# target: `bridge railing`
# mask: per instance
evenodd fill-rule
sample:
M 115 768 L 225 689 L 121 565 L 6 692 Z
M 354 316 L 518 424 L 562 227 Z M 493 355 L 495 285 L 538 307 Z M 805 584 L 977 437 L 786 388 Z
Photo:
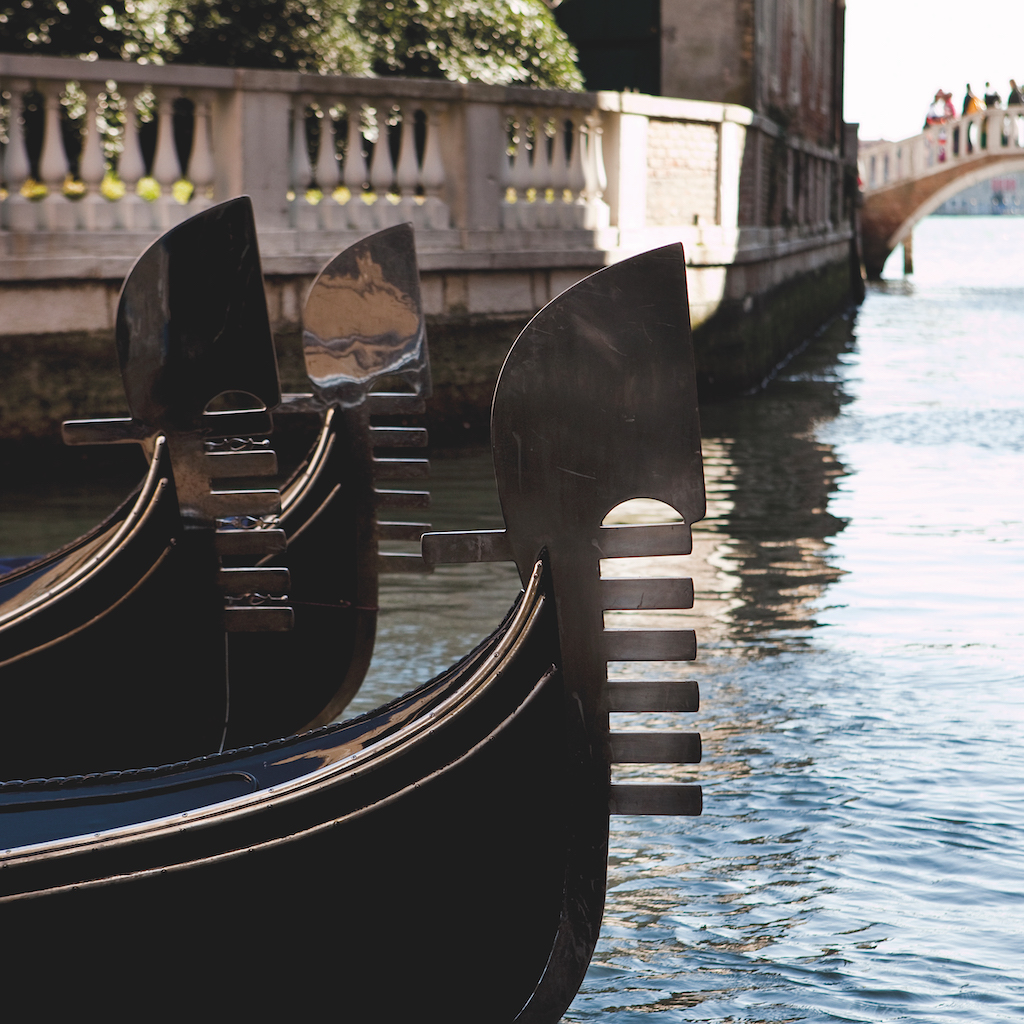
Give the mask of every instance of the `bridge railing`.
M 260 227 L 316 232 L 330 230 L 365 231 L 410 219 L 421 230 L 599 230 L 610 223 L 597 94 L 439 82 L 308 75 L 296 73 L 0 55 L 3 139 L 0 226 L 12 232 L 163 230 L 216 200 L 243 193 L 252 195 Z
M 942 124 L 928 127 L 920 135 L 897 142 L 863 143 L 860 148 L 858 162 L 863 191 L 867 193 L 953 166 L 1001 154 L 1024 151 L 1024 106 L 1004 109 L 989 109 Z

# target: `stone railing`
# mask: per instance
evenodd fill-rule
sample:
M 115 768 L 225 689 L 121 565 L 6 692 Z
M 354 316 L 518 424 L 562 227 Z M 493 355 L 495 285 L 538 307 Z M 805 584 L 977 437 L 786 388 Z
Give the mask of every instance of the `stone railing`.
M 601 141 L 602 123 L 597 94 L 493 87 L 421 80 L 375 79 L 203 67 L 167 66 L 0 55 L 0 80 L 4 93 L 4 121 L 2 227 L 10 232 L 161 231 L 213 201 L 244 193 L 252 195 L 260 229 L 363 232 L 408 219 L 420 230 L 600 230 L 610 223 Z
M 678 241 L 685 247 L 691 319 L 699 325 L 728 301 L 749 309 L 754 298 L 794 276 L 847 259 L 852 228 L 843 186 L 843 148 L 790 136 L 776 123 L 742 106 L 629 93 L 582 93 L 425 80 L 306 75 L 290 72 L 0 55 L 0 181 L 0 286 L 5 296 L 0 336 L 110 330 L 120 284 L 139 254 L 158 233 L 212 202 L 247 193 L 253 202 L 273 324 L 289 332 L 299 323 L 304 291 L 325 260 L 370 231 L 406 220 L 414 224 L 425 310 L 435 317 L 522 319 L 590 272 L 633 254 Z
M 863 192 L 868 193 L 904 181 L 920 178 L 963 164 L 994 156 L 1024 156 L 1024 107 L 1012 107 L 1007 109 L 991 109 L 927 128 L 919 135 L 897 142 L 880 142 L 862 143 L 859 154 L 859 171 Z

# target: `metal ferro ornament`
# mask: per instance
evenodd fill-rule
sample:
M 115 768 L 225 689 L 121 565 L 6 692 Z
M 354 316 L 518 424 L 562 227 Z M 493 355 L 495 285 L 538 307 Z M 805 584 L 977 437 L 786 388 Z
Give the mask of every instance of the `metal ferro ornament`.
M 538 558 L 547 563 L 556 604 L 569 737 L 583 729 L 573 768 L 574 791 L 563 818 L 569 837 L 561 921 L 547 966 L 530 1000 L 516 1019 L 519 1024 L 547 1024 L 558 1019 L 577 991 L 596 945 L 603 909 L 607 863 L 608 813 L 700 814 L 702 798 L 699 785 L 610 785 L 612 762 L 699 762 L 700 736 L 677 731 L 611 732 L 609 711 L 696 711 L 697 687 L 692 680 L 652 679 L 608 683 L 608 661 L 691 661 L 697 653 L 693 630 L 604 629 L 603 612 L 614 608 L 691 608 L 693 592 L 691 579 L 601 579 L 601 558 L 691 553 L 690 525 L 704 516 L 706 509 L 698 411 L 683 252 L 678 243 L 637 256 L 592 275 L 551 302 L 524 329 L 503 365 L 495 390 L 491 421 L 492 451 L 506 530 L 424 536 L 423 549 L 428 562 L 514 559 L 525 584 Z M 683 521 L 649 526 L 603 526 L 604 517 L 617 505 L 636 496 L 654 498 L 673 506 Z
M 303 317 L 303 346 L 307 372 L 317 396 L 324 404 L 347 408 L 362 403 L 376 381 L 389 376 L 403 380 L 417 396 L 429 394 L 429 366 L 427 361 L 425 320 L 422 309 L 412 227 L 406 223 L 377 233 L 345 250 L 323 268 L 308 296 Z

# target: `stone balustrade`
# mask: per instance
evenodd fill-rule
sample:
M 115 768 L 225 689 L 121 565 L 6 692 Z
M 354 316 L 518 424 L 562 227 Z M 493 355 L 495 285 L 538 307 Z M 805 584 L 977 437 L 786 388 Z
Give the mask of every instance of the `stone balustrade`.
M 271 322 L 281 339 L 297 336 L 306 288 L 327 259 L 368 232 L 405 220 L 413 223 L 439 393 L 447 373 L 452 393 L 489 395 L 494 373 L 518 327 L 562 290 L 605 265 L 660 245 L 683 243 L 692 323 L 706 336 L 729 340 L 701 369 L 715 389 L 756 383 L 784 353 L 785 340 L 845 294 L 849 277 L 852 195 L 843 190 L 856 139 L 824 144 L 795 137 L 769 119 L 741 106 L 631 93 L 558 91 L 417 79 L 348 77 L 291 72 L 0 55 L 0 304 L 0 338 L 21 339 L 4 350 L 28 362 L 0 366 L 0 376 L 22 380 L 27 394 L 37 387 L 32 353 L 112 333 L 119 286 L 136 258 L 159 233 L 210 203 L 247 193 L 254 203 Z M 39 402 L 39 423 L 49 423 L 60 403 Z M 777 298 L 791 326 L 783 330 L 769 312 Z M 814 297 L 794 305 L 792 295 L 801 288 Z M 62 416 L 97 412 L 68 406 Z
M 253 198 L 260 228 L 364 232 L 409 219 L 419 229 L 597 230 L 610 223 L 601 146 L 602 123 L 596 94 L 483 87 L 453 83 L 306 75 L 295 73 L 3 56 L 0 61 L 8 140 L 4 148 L 2 226 L 12 232 L 161 231 L 211 202 L 247 191 Z
M 986 110 L 942 124 L 928 127 L 919 135 L 897 142 L 886 141 L 865 143 L 860 146 L 858 166 L 862 190 L 867 194 L 906 181 L 922 178 L 957 166 L 980 161 L 991 157 L 1024 156 L 1024 106 Z

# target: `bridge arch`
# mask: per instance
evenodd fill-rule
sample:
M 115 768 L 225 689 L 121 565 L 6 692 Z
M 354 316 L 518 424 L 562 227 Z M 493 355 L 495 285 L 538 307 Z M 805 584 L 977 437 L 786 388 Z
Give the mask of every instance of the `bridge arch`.
M 916 224 L 960 192 L 974 185 L 1000 175 L 1024 171 L 1024 152 L 1014 157 L 1007 157 L 999 161 L 997 165 L 988 165 L 982 168 L 969 165 L 963 169 L 963 174 L 941 188 L 925 201 L 905 219 L 887 241 L 890 252 L 910 234 Z
M 860 154 L 863 167 L 873 169 L 863 187 L 863 200 L 860 212 L 862 253 L 868 278 L 877 279 L 890 252 L 910 235 L 915 224 L 963 189 L 997 175 L 1024 170 L 1024 107 L 986 111 L 926 129 L 921 135 L 896 143 L 884 142 L 865 144 Z M 876 181 L 876 168 L 882 168 L 882 181 Z

